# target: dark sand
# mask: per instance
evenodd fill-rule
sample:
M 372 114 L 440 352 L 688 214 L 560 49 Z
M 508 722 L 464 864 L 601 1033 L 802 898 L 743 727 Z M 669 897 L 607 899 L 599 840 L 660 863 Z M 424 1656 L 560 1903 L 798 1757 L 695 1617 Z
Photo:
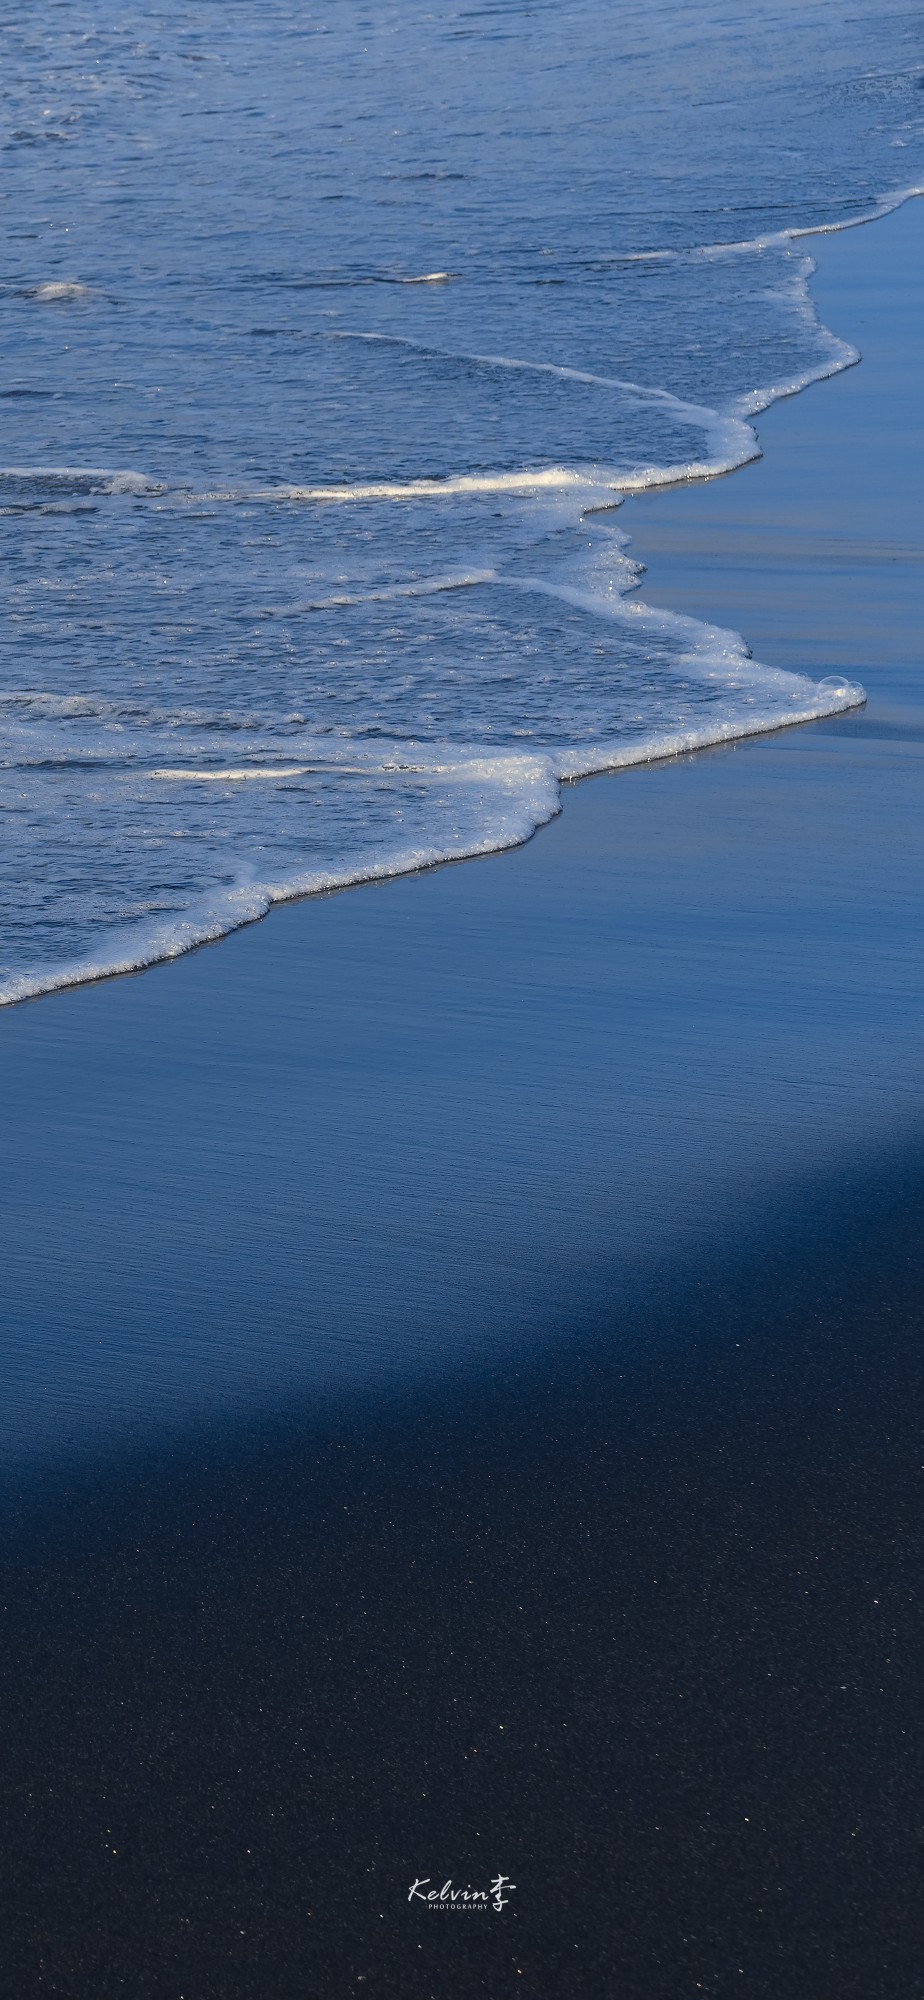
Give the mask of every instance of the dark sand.
M 518 853 L 308 903 L 168 968 L 43 1000 L 0 1017 L 7 1139 L 3 1170 L 6 1390 L 0 1427 L 10 1468 L 3 1649 L 7 1701 L 5 1959 L 12 1993 L 189 2000 L 347 1994 L 758 1995 L 917 2000 L 924 1989 L 920 1879 L 922 1256 L 924 1025 L 921 392 L 922 209 L 916 203 L 878 226 L 815 244 L 823 316 L 865 349 L 865 366 L 765 416 L 763 463 L 726 481 L 626 505 L 649 596 L 739 626 L 765 660 L 862 678 L 872 698 L 863 714 L 570 789 L 562 818 Z M 501 1869 L 518 1885 L 503 1913 L 434 1913 L 406 1900 L 415 1876 L 480 1886 Z

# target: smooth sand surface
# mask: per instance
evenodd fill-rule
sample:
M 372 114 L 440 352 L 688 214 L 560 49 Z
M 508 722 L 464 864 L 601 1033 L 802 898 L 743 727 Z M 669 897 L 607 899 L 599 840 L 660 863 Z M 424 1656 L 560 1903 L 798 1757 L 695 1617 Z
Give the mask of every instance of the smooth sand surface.
M 764 660 L 860 677 L 871 696 L 862 714 L 568 789 L 562 817 L 519 852 L 301 904 L 175 965 L 12 1009 L 0 1021 L 7 1136 L 3 1172 L 6 1387 L 0 1429 L 13 1476 L 5 1638 L 11 1717 L 6 1942 L 19 1993 L 197 1995 L 564 1993 L 912 1996 L 917 1990 L 920 1611 L 914 1605 L 921 1385 L 922 812 L 921 204 L 878 225 L 814 243 L 822 315 L 865 350 L 864 366 L 766 414 L 763 463 L 726 481 L 626 504 L 648 596 L 740 628 Z M 519 1885 L 504 1914 L 433 1916 L 405 1901 L 415 1875 L 474 1883 L 502 1869 Z

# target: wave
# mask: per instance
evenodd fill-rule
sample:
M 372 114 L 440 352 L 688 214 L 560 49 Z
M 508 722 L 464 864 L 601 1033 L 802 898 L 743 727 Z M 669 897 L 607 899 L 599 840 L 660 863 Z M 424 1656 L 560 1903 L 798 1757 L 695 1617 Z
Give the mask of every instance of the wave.
M 504 806 L 476 836 L 451 842 L 415 845 L 374 858 L 346 859 L 340 868 L 302 870 L 282 880 L 239 883 L 219 896 L 197 901 L 171 923 L 125 937 L 109 934 L 108 949 L 94 956 L 13 976 L 0 986 L 0 1007 L 169 961 L 261 919 L 276 904 L 372 882 L 393 879 L 449 863 L 519 847 L 561 810 L 561 783 L 662 761 L 854 709 L 866 702 L 865 691 L 856 684 L 833 678 L 829 683 L 805 681 L 791 696 L 788 714 L 769 704 L 734 722 L 714 721 L 671 733 L 569 751 L 556 761 L 550 755 L 530 758 L 457 754 L 453 757 L 410 758 L 407 747 L 381 770 L 398 770 L 490 785 L 501 792 Z M 159 769 L 150 773 L 151 778 L 192 783 L 261 779 L 270 782 L 302 775 L 321 768 L 315 764 L 260 770 L 241 768 L 223 770 Z M 369 773 L 369 767 L 342 766 L 341 774 Z
M 631 740 L 604 741 L 527 754 L 465 746 L 380 743 L 359 762 L 352 743 L 350 763 L 331 756 L 272 766 L 157 766 L 146 774 L 151 781 L 189 785 L 254 783 L 277 784 L 320 773 L 330 778 L 403 776 L 435 780 L 472 794 L 468 821 L 448 839 L 417 842 L 374 855 L 346 855 L 339 867 L 298 869 L 283 877 L 238 880 L 226 890 L 196 899 L 167 922 L 108 933 L 106 947 L 94 955 L 13 975 L 0 985 L 0 1007 L 165 962 L 263 918 L 274 904 L 370 882 L 385 880 L 519 846 L 561 810 L 561 784 L 583 777 L 669 759 L 855 709 L 867 700 L 863 688 L 835 675 L 819 682 L 754 663 L 739 635 L 642 604 L 607 603 L 592 592 L 538 578 L 497 579 L 521 591 L 551 595 L 600 615 L 647 623 L 688 642 L 679 662 L 690 675 L 750 685 L 749 706 L 732 719 L 713 717 L 692 726 L 651 732 Z
M 0 486 L 26 491 L 49 486 L 61 493 L 162 498 L 168 492 L 187 505 L 394 502 L 460 497 L 605 490 L 626 495 L 725 475 L 759 458 L 762 452 L 751 419 L 779 401 L 857 364 L 860 350 L 819 325 L 808 286 L 815 264 L 807 257 L 786 288 L 787 303 L 826 341 L 828 352 L 816 364 L 780 381 L 765 384 L 734 398 L 728 408 L 718 408 L 622 377 L 511 355 L 452 349 L 401 336 L 362 329 L 329 329 L 312 337 L 334 342 L 355 342 L 395 347 L 478 368 L 541 375 L 618 393 L 641 407 L 661 410 L 703 433 L 707 445 L 704 457 L 629 466 L 527 466 L 515 471 L 458 472 L 432 478 L 307 484 L 284 481 L 270 485 L 229 485 L 199 490 L 183 482 L 168 482 L 129 470 L 40 466 L 0 468 Z M 885 197 L 869 214 L 837 223 L 793 228 L 738 243 L 702 246 L 694 250 L 633 253 L 633 261 L 744 254 L 803 237 L 861 225 L 924 193 L 915 186 Z M 454 274 L 432 273 L 401 283 L 430 283 Z
M 481 587 L 550 597 L 581 610 L 671 639 L 675 666 L 691 679 L 734 692 L 733 712 L 707 712 L 685 725 L 652 727 L 627 740 L 600 733 L 596 741 L 564 742 L 523 755 L 498 746 L 381 741 L 360 757 L 354 740 L 348 763 L 331 754 L 269 761 L 161 761 L 138 773 L 146 782 L 168 786 L 272 787 L 322 774 L 331 779 L 406 775 L 471 793 L 471 809 L 459 813 L 452 836 L 391 843 L 375 854 L 346 852 L 338 865 L 241 878 L 131 931 L 110 928 L 99 951 L 15 974 L 0 985 L 0 1006 L 172 958 L 262 917 L 276 902 L 399 875 L 519 845 L 560 810 L 562 784 L 588 775 L 666 759 L 855 709 L 867 699 L 861 685 L 833 675 L 818 682 L 755 663 L 740 635 L 626 598 L 638 579 L 639 567 L 617 553 L 627 539 L 611 536 L 600 578 L 590 560 L 549 575 L 516 574 L 482 566 L 363 589 L 324 590 L 271 615 L 285 616 L 421 598 Z M 299 484 L 226 485 L 203 491 L 127 469 L 72 466 L 0 467 L 0 493 L 153 497 L 191 504 L 454 501 L 487 496 L 566 499 L 569 525 L 620 504 L 624 496 L 683 481 L 713 479 L 761 456 L 752 419 L 773 403 L 856 364 L 858 351 L 819 325 L 808 287 L 814 264 L 807 256 L 789 278 L 785 299 L 823 341 L 824 351 L 810 368 L 737 395 L 722 409 L 623 377 L 500 353 L 467 352 L 364 329 L 325 330 L 323 340 L 383 343 L 489 370 L 546 376 L 633 398 L 641 408 L 659 409 L 703 434 L 704 453 L 668 463 L 523 466 L 520 470 L 459 471 L 442 477 Z M 869 212 L 832 223 L 795 227 L 739 243 L 705 245 L 694 250 L 633 252 L 634 261 L 729 257 L 869 223 L 924 192 L 916 186 L 883 197 Z M 23 692 L 9 701 L 45 704 L 49 720 L 102 716 L 106 705 L 91 698 Z M 21 768 L 105 764 L 98 754 L 22 761 Z M 437 283 L 452 274 L 436 272 L 400 282 Z M 107 712 L 132 714 L 115 702 Z
M 747 239 L 727 241 L 696 247 L 695 254 L 706 257 L 716 257 L 752 252 L 818 235 L 836 234 L 846 230 L 866 226 L 889 215 L 911 200 L 924 196 L 924 184 L 912 184 L 884 193 L 859 214 L 816 223 L 791 225 Z M 685 254 L 677 252 L 666 252 L 669 256 Z
M 131 932 L 110 933 L 104 951 L 68 963 L 39 968 L 10 977 L 0 987 L 0 1006 L 13 1005 L 30 998 L 169 961 L 260 919 L 276 903 L 372 881 L 391 879 L 444 863 L 517 847 L 560 810 L 559 789 L 550 758 L 544 755 L 436 753 L 408 759 L 404 746 L 395 746 L 395 758 L 379 767 L 384 770 L 413 769 L 474 790 L 479 807 L 489 800 L 490 816 L 477 833 L 456 840 L 399 846 L 373 859 L 345 859 L 341 867 L 300 870 L 283 879 L 261 882 L 242 878 L 225 890 L 199 899 L 171 922 Z

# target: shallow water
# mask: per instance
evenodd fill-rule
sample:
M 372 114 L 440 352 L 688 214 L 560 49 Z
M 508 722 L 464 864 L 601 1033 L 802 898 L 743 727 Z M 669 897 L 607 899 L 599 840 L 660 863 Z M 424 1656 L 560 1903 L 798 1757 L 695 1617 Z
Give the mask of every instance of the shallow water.
M 277 897 L 515 843 L 557 811 L 559 779 L 834 711 L 863 698 L 857 682 L 762 669 L 737 635 L 644 605 L 615 508 L 622 492 L 740 463 L 758 449 L 750 420 L 775 394 L 849 364 L 855 353 L 813 314 L 806 246 L 789 232 L 855 221 L 922 177 L 924 102 L 917 12 L 861 7 L 832 41 L 828 8 L 776 4 L 763 12 L 628 6 L 615 22 L 590 5 L 461 9 L 437 20 L 412 0 L 370 16 L 353 4 L 322 17 L 278 0 L 266 7 L 176 5 L 160 10 L 41 6 L 7 17 L 4 77 L 7 260 L 3 283 L 0 535 L 10 595 L 0 672 L 1 1000 L 169 955 L 260 913 Z

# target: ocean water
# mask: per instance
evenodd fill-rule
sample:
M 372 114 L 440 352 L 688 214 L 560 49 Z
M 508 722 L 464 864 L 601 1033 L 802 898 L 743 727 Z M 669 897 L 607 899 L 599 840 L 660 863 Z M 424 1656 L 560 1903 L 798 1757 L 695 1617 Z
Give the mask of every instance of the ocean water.
M 924 37 L 918 8 L 860 5 L 836 20 L 829 4 L 500 4 L 433 12 L 422 5 L 166 4 L 11 7 L 3 25 L 4 268 L 0 288 L 0 540 L 7 586 L 0 661 L 0 1000 L 6 1002 L 173 955 L 264 913 L 276 899 L 518 843 L 559 810 L 561 780 L 828 714 L 863 701 L 863 689 L 835 672 L 821 682 L 761 665 L 740 635 L 650 608 L 617 510 L 626 491 L 730 471 L 759 450 L 753 419 L 773 400 L 857 360 L 811 305 L 811 233 L 874 217 L 924 182 Z

